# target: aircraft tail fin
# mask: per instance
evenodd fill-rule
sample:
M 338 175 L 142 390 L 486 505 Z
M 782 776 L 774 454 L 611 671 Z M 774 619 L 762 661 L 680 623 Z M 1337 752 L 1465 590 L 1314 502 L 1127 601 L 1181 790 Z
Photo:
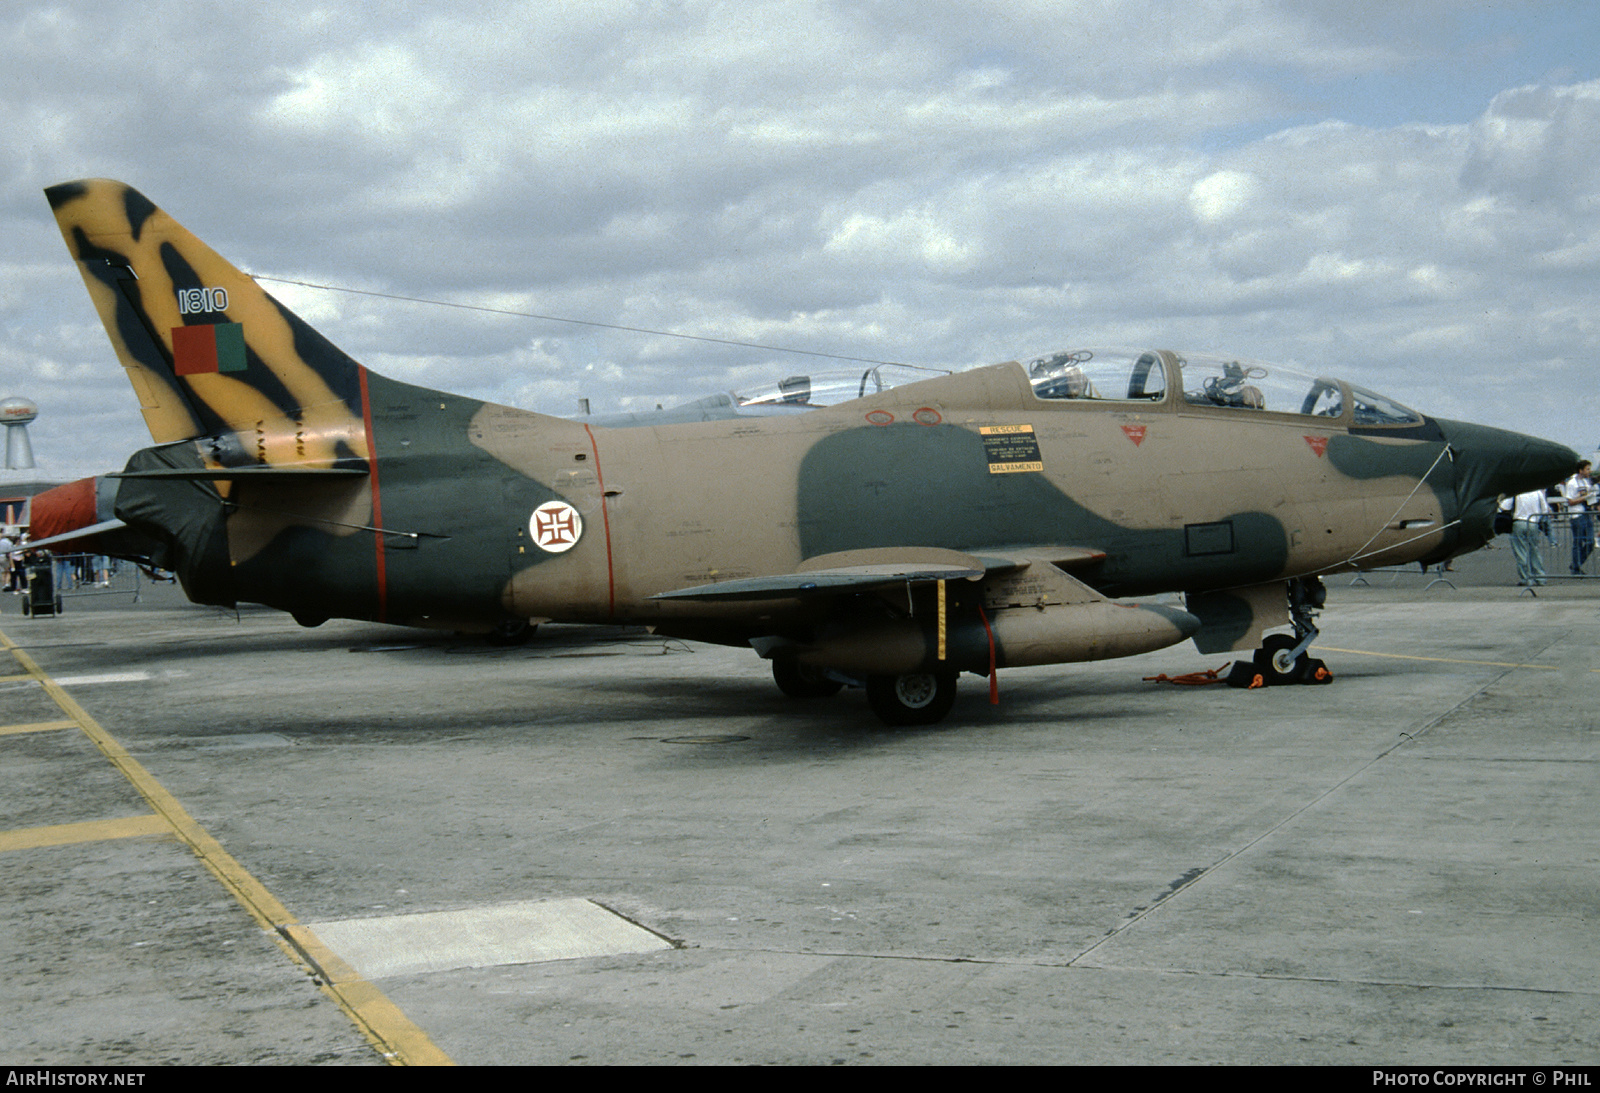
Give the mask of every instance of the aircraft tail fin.
M 368 454 L 362 402 L 363 370 L 354 361 L 133 188 L 109 179 L 68 182 L 45 190 L 53 211 L 119 358 L 137 392 L 150 433 L 157 444 L 200 439 L 207 464 L 215 466 L 296 465 L 311 467 L 361 467 Z

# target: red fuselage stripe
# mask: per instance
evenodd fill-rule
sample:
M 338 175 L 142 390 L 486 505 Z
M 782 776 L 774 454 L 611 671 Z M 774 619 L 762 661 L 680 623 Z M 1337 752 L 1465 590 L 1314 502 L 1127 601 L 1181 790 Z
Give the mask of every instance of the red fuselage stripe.
M 386 562 L 383 539 L 378 463 L 374 438 L 366 368 L 358 365 L 358 369 L 372 501 L 372 525 L 375 529 L 375 572 L 377 603 L 377 621 L 387 622 Z
M 606 549 L 608 585 L 608 615 L 615 616 L 615 583 L 611 536 L 609 524 L 609 508 L 606 497 L 603 473 L 599 456 L 597 441 L 590 427 L 584 423 L 585 430 L 589 437 L 595 464 L 595 468 L 600 494 L 603 525 Z
M 985 629 L 987 637 L 989 657 L 989 667 L 990 701 L 991 705 L 999 705 L 995 642 L 992 627 L 981 604 L 978 608 L 978 612 Z

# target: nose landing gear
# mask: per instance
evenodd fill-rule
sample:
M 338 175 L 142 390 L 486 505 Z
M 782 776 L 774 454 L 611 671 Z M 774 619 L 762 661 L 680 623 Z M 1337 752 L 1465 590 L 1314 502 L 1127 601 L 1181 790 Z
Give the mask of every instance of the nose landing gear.
M 1295 635 L 1271 635 L 1266 637 L 1250 662 L 1237 662 L 1227 678 L 1230 685 L 1247 688 L 1295 683 L 1324 684 L 1332 682 L 1333 676 L 1324 661 L 1310 656 L 1307 650 L 1320 633 L 1313 620 L 1325 603 L 1326 588 L 1318 577 L 1307 577 L 1288 580 L 1289 612 Z

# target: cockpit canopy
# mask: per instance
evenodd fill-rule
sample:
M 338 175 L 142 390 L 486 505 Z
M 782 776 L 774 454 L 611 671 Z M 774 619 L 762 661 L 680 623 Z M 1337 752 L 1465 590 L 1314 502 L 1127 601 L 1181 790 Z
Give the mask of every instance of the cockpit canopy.
M 1044 399 L 1084 399 L 1157 402 L 1166 396 L 1166 364 L 1160 354 L 1150 351 L 1135 353 L 1112 350 L 1073 349 L 1034 359 L 1027 365 L 1030 382 L 1036 395 Z
M 1327 418 L 1359 426 L 1415 426 L 1423 423 L 1422 415 L 1385 396 L 1332 378 L 1312 376 L 1290 368 L 1248 359 L 1204 354 L 1179 355 L 1169 351 L 1089 348 L 1061 351 L 1032 359 L 1026 367 L 1035 396 L 1045 400 L 1086 400 L 1154 406 L 1178 399 L 1187 405 Z M 791 376 L 772 386 L 734 395 L 739 413 L 784 413 L 835 405 L 947 372 L 904 365 L 878 365 L 866 369 Z
M 1289 368 L 1253 360 L 1198 354 L 1180 356 L 1166 352 L 1111 349 L 1076 349 L 1033 359 L 1027 367 L 1035 395 L 1045 399 L 1090 399 L 1127 402 L 1160 403 L 1168 398 L 1169 373 L 1181 377 L 1183 402 L 1187 404 L 1342 419 L 1348 403 L 1353 425 L 1419 425 L 1423 420 L 1420 414 L 1386 397 L 1332 378 L 1314 377 Z
M 790 376 L 774 384 L 744 392 L 736 392 L 734 398 L 741 411 L 804 409 L 830 406 L 875 394 L 913 382 L 950 374 L 949 370 L 924 368 L 910 365 L 882 364 L 859 370 L 847 370 Z

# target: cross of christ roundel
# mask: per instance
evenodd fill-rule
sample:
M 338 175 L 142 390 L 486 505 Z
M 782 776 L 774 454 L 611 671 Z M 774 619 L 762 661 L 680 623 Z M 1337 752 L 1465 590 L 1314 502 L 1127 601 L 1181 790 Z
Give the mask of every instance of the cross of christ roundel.
M 574 507 L 564 501 L 549 501 L 537 507 L 531 515 L 529 523 L 530 533 L 537 546 L 549 553 L 563 553 L 576 545 L 582 533 L 582 517 Z

